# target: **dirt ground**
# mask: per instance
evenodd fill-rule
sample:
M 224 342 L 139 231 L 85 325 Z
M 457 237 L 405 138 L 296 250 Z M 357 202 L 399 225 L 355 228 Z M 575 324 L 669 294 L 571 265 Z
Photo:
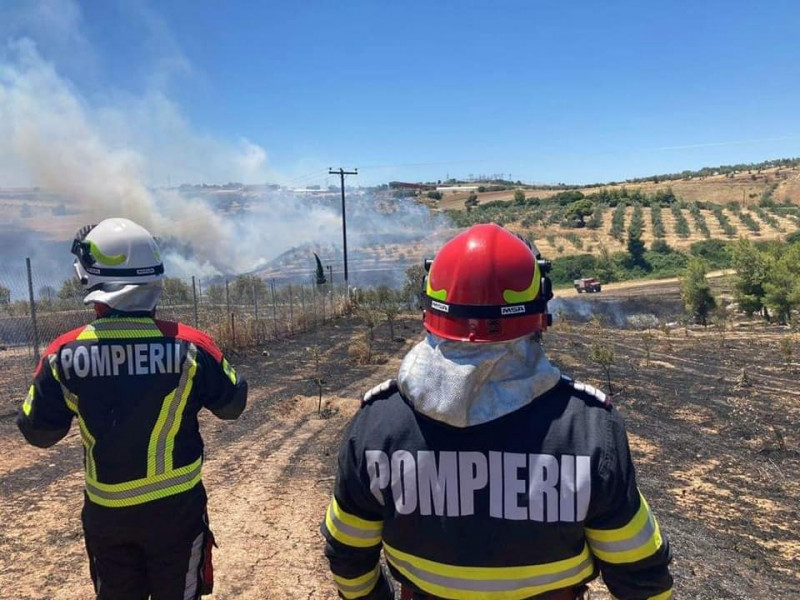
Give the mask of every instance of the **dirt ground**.
M 641 487 L 673 544 L 677 598 L 706 599 L 800 598 L 800 451 L 800 392 L 797 388 L 798 361 L 785 366 L 778 357 L 778 339 L 787 332 L 769 329 L 725 331 L 693 329 L 651 334 L 564 322 L 549 331 L 544 344 L 555 363 L 568 375 L 606 387 L 601 369 L 587 358 L 592 343 L 602 339 L 616 351 L 611 373 L 616 405 L 627 421 Z M 331 494 L 336 455 L 342 431 L 364 390 L 395 374 L 403 355 L 419 337 L 421 328 L 415 317 L 397 323 L 402 341 L 390 341 L 385 329 L 378 330 L 380 364 L 356 366 L 347 359 L 347 347 L 359 324 L 343 318 L 319 331 L 274 343 L 265 349 L 231 357 L 251 384 L 250 406 L 238 421 L 230 423 L 204 417 L 202 427 L 208 450 L 204 478 L 209 491 L 211 520 L 221 546 L 216 554 L 217 591 L 212 600 L 254 599 L 336 598 L 323 555 L 318 525 Z M 47 599 L 88 600 L 93 597 L 84 555 L 79 517 L 82 500 L 81 445 L 76 430 L 54 448 L 42 451 L 25 445 L 9 416 L 0 419 L 0 543 L 0 597 L 22 600 Z M 323 416 L 318 415 L 312 350 L 316 344 L 320 347 L 324 384 Z M 594 598 L 609 599 L 599 583 Z

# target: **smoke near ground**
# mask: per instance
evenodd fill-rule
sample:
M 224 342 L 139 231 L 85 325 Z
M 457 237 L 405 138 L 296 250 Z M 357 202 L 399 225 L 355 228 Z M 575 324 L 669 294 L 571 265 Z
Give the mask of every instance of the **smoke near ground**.
M 51 0 L 39 3 L 12 2 L 0 8 L 0 140 L 0 195 L 14 199 L 8 188 L 37 188 L 57 204 L 37 208 L 35 193 L 26 209 L 13 204 L 0 218 L 2 232 L 26 233 L 34 243 L 4 245 L 2 258 L 18 262 L 32 251 L 40 264 L 51 263 L 48 242 L 69 241 L 66 231 L 111 216 L 125 216 L 140 223 L 165 242 L 167 267 L 172 275 L 205 277 L 246 272 L 260 268 L 288 250 L 306 244 L 341 245 L 341 217 L 336 197 L 311 200 L 268 188 L 262 184 L 291 182 L 270 167 L 266 150 L 243 136 L 235 140 L 215 139 L 190 122 L 168 92 L 176 73 L 190 72 L 192 68 L 156 14 L 142 8 L 127 8 L 164 51 L 153 59 L 152 74 L 137 92 L 94 86 L 92 93 L 83 93 L 83 71 L 94 72 L 99 57 L 82 30 L 81 7 L 72 0 Z M 427 211 L 409 201 L 387 209 L 365 199 L 355 206 L 351 240 L 355 246 L 369 240 L 358 233 L 367 231 L 374 237 L 382 232 L 396 234 L 406 227 L 415 227 L 414 239 L 423 238 L 440 225 L 428 221 Z M 176 185 L 183 182 L 219 184 L 232 181 L 262 185 L 258 187 L 210 190 Z M 42 268 L 60 270 L 62 260 Z

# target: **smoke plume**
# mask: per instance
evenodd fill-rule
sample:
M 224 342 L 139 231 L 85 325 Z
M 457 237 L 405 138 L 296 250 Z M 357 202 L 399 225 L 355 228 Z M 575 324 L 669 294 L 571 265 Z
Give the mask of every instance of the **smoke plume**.
M 0 156 L 0 192 L 7 196 L 9 187 L 35 187 L 60 200 L 64 208 L 57 220 L 46 210 L 27 207 L 28 215 L 10 210 L 0 218 L 0 229 L 7 231 L 30 231 L 46 240 L 66 240 L 65 227 L 56 228 L 54 223 L 68 221 L 72 228 L 112 216 L 124 216 L 140 223 L 165 242 L 167 267 L 170 274 L 206 276 L 244 272 L 260 267 L 286 250 L 304 243 L 337 244 L 341 239 L 340 213 L 334 198 L 316 202 L 299 202 L 290 193 L 244 190 L 229 194 L 238 204 L 233 211 L 222 193 L 206 192 L 203 188 L 165 186 L 166 181 L 204 183 L 279 183 L 287 180 L 270 167 L 265 149 L 244 137 L 234 141 L 214 138 L 192 125 L 169 94 L 171 74 L 192 70 L 159 17 L 143 9 L 143 22 L 168 52 L 153 62 L 153 72 L 138 94 L 105 86 L 100 93 L 84 93 L 77 74 L 82 68 L 90 72 L 99 59 L 83 32 L 80 7 L 72 0 L 51 0 L 40 3 L 24 3 L 0 10 Z M 434 226 L 415 208 L 402 218 L 377 211 L 366 201 L 354 214 L 368 232 L 397 232 L 404 222 L 422 236 Z

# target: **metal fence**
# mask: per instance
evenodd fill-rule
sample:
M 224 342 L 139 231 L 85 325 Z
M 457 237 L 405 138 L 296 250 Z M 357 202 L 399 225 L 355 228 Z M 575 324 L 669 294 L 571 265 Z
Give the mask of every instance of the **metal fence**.
M 305 331 L 314 330 L 329 320 L 340 316 L 348 309 L 347 292 L 343 284 L 278 284 L 273 280 L 263 280 L 250 276 L 242 276 L 204 286 L 195 276 L 187 279 L 167 278 L 157 313 L 158 318 L 186 323 L 209 333 L 224 351 L 261 345 Z M 53 282 L 44 276 L 38 277 L 34 265 L 27 259 L 20 265 L 4 264 L 0 269 L 0 370 L 2 381 L 0 388 L 0 416 L 7 415 L 24 396 L 34 368 L 41 354 L 54 339 L 66 331 L 89 323 L 94 317 L 94 311 L 82 304 L 85 293 L 75 279 Z

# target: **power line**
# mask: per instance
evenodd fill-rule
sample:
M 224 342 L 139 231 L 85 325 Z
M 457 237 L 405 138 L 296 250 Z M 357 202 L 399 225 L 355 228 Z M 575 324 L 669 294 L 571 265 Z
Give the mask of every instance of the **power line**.
M 344 269 L 344 275 L 345 289 L 348 289 L 348 270 L 347 249 L 346 226 L 345 192 L 344 179 L 345 175 L 358 175 L 358 170 L 346 171 L 341 167 L 337 170 L 330 168 L 328 172 L 332 175 L 337 174 L 340 176 L 342 210 L 343 251 Z

